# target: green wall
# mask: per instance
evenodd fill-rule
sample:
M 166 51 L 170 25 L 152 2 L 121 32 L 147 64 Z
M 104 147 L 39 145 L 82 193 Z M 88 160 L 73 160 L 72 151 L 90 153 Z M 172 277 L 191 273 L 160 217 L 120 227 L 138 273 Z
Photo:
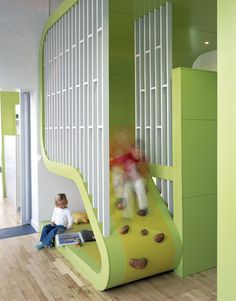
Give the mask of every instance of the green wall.
M 235 183 L 236 161 L 236 88 L 235 79 L 236 61 L 235 57 L 236 49 L 236 42 L 234 41 L 236 34 L 236 0 L 218 0 L 218 163 L 218 181 L 217 185 L 218 189 L 218 287 L 217 300 L 222 301 L 236 301 L 236 295 L 235 275 L 236 271 L 236 216 L 236 196 Z
M 216 142 L 217 128 L 216 113 L 217 89 L 216 82 L 217 78 L 216 73 L 182 68 L 173 69 L 173 163 L 175 171 L 174 194 L 174 220 L 181 234 L 183 243 L 183 259 L 177 271 L 181 276 L 185 276 L 211 268 L 216 266 L 216 238 L 217 232 L 216 227 L 217 209 L 216 166 Z
M 122 13 L 110 11 L 109 18 L 109 88 L 110 98 L 109 103 L 110 113 L 109 117 L 110 123 L 110 129 L 115 129 L 121 126 L 134 126 L 135 120 L 135 93 L 134 70 L 134 21 L 132 16 Z
M 4 155 L 4 135 L 16 135 L 16 122 L 15 105 L 19 104 L 19 93 L 17 92 L 7 92 L 1 91 L 0 94 L 0 110 L 1 128 L 2 150 L 2 156 L 1 160 L 3 180 L 3 195 L 5 196 L 6 192 L 5 185 L 5 176 Z

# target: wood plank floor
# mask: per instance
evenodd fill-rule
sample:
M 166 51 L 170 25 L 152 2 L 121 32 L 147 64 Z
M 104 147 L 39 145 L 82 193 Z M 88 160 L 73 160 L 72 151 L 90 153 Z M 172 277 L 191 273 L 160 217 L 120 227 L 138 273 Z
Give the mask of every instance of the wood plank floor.
M 216 270 L 214 269 L 182 279 L 171 272 L 134 282 L 102 292 L 95 290 L 70 264 L 55 248 L 36 251 L 34 247 L 39 238 L 39 234 L 32 234 L 24 236 L 0 240 L 0 300 L 28 300 L 32 301 L 53 300 L 59 301 L 70 300 L 90 301 L 94 300 L 99 301 L 106 300 L 113 301 L 164 301 L 168 300 L 181 301 L 211 301 L 216 300 Z
M 171 272 L 134 282 L 102 292 L 95 290 L 89 282 L 83 278 L 59 252 L 55 248 L 36 251 L 34 247 L 35 243 L 39 240 L 39 234 L 32 234 L 30 235 L 22 236 L 0 240 L 0 300 L 7 301 L 13 300 L 22 301 L 26 300 L 33 301 L 63 301 L 67 300 L 71 301 L 75 300 L 86 301 L 163 301 L 171 300 L 176 301 L 211 301 L 216 300 L 216 269 L 211 270 L 197 274 L 183 279 L 175 275 Z M 20 223 L 19 216 L 9 201 L 0 198 L 0 228 L 4 228 L 18 225 Z
M 16 211 L 12 203 L 8 200 L 4 198 L 0 197 L 0 229 L 9 227 L 13 227 L 19 225 L 20 225 L 20 213 Z

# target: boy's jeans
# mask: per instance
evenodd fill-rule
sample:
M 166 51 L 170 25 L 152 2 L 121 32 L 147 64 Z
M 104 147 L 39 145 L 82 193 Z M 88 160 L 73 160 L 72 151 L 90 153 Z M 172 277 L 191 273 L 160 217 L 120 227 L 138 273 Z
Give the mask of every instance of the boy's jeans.
M 44 226 L 41 234 L 40 240 L 45 246 L 49 247 L 53 245 L 53 241 L 55 237 L 56 234 L 59 234 L 65 232 L 66 228 L 64 226 L 60 225 L 56 225 L 52 226 L 51 224 L 48 224 Z

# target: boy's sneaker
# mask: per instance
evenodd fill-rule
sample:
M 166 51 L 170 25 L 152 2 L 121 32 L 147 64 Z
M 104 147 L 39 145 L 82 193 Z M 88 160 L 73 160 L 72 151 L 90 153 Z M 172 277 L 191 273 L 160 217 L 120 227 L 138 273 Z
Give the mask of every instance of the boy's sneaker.
M 137 215 L 142 216 L 146 216 L 148 212 L 148 209 L 146 208 L 144 209 L 142 209 L 137 212 Z
M 43 248 L 44 248 L 44 244 L 41 242 L 40 242 L 36 244 L 35 247 L 38 251 L 39 250 Z

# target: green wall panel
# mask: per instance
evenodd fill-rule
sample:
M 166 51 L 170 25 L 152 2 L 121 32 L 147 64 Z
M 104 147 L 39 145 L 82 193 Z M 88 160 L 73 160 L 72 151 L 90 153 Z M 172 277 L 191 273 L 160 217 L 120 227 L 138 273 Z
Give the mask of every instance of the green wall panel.
M 5 157 L 4 150 L 4 135 L 16 135 L 16 121 L 15 106 L 20 103 L 19 102 L 19 93 L 17 92 L 11 92 L 1 91 L 0 94 L 1 117 L 1 126 L 2 148 L 2 156 L 1 160 L 3 180 L 3 193 L 4 197 L 6 195 L 5 180 L 5 167 L 4 160 L 5 162 L 4 155 Z
M 212 119 L 216 120 L 217 114 L 216 98 L 217 98 L 216 80 L 217 74 L 214 72 L 195 70 L 187 69 L 183 69 L 182 76 L 182 82 L 185 87 L 182 91 L 182 119 Z M 199 87 L 199 89 L 196 89 L 195 82 Z M 193 93 L 192 87 L 195 88 Z
M 236 86 L 235 82 L 236 58 L 236 44 L 235 40 L 236 32 L 236 0 L 217 0 L 218 8 L 218 137 L 218 162 L 218 178 L 217 182 L 218 194 L 218 264 L 217 301 L 236 301 L 236 295 L 235 275 L 236 269 L 236 237 L 235 233 L 236 225 L 235 219 L 236 211 L 236 191 L 235 187 L 236 169 Z
M 128 75 L 134 77 L 134 21 L 133 17 L 126 14 L 122 14 L 118 13 L 110 12 L 109 19 L 110 20 L 109 25 L 109 44 L 110 42 L 109 51 L 109 70 L 110 74 Z
M 5 135 L 15 135 L 16 133 L 16 122 L 15 109 L 15 105 L 19 103 L 19 93 L 17 92 L 0 92 L 1 94 L 1 111 L 2 117 L 1 115 L 2 125 L 1 123 L 2 129 L 2 134 Z
M 134 127 L 135 123 L 135 90 L 134 71 L 135 73 L 134 64 L 134 21 L 133 17 L 126 13 L 118 12 L 110 12 L 109 19 L 109 112 L 110 134 L 111 134 L 113 130 L 121 127 L 122 126 L 129 126 Z
M 200 120 L 182 120 L 182 166 L 183 196 L 184 197 L 198 196 L 208 194 L 216 193 L 216 146 L 217 148 L 216 139 L 216 129 L 217 125 L 216 121 Z
M 196 273 L 203 270 L 209 269 L 216 266 L 217 256 L 216 248 L 217 244 L 217 234 L 216 230 L 217 224 L 217 218 L 216 206 L 217 198 L 216 194 L 212 195 L 207 195 L 202 197 L 186 198 L 183 199 L 183 212 L 184 210 L 183 228 L 184 230 L 183 237 L 186 242 L 184 246 L 184 254 L 185 258 L 184 263 L 184 276 Z M 195 256 L 189 256 L 192 254 Z
M 3 127 L 2 127 L 4 136 L 5 135 L 13 135 L 16 133 L 16 129 L 15 112 L 15 103 L 10 103 L 4 102 L 4 104 L 2 104 L 2 115 Z
M 128 126 L 134 126 L 135 120 L 135 115 L 134 92 L 134 78 L 125 76 L 112 76 L 111 74 L 110 79 L 110 128 L 116 128 L 123 125 Z

